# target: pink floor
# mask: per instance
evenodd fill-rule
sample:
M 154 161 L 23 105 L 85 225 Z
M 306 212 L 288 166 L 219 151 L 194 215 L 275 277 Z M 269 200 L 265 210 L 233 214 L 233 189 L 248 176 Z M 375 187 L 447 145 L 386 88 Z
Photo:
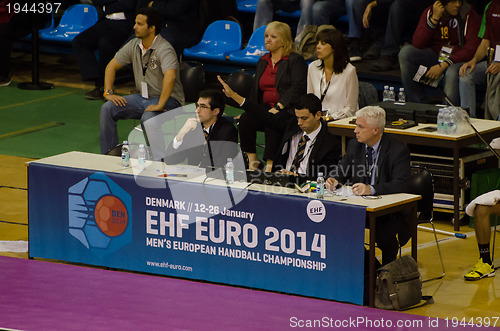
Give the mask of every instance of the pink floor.
M 162 277 L 105 270 L 0 256 L 0 329 L 5 328 L 26 330 L 278 330 L 293 328 L 297 329 L 308 323 L 323 322 L 323 327 L 343 323 L 351 329 L 365 330 L 369 329 L 384 330 L 417 330 L 436 329 L 429 327 L 429 318 L 397 312 L 387 311 L 334 302 L 254 290 Z M 403 324 L 402 328 L 395 327 L 398 322 Z M 403 326 L 414 326 L 420 322 L 419 328 Z

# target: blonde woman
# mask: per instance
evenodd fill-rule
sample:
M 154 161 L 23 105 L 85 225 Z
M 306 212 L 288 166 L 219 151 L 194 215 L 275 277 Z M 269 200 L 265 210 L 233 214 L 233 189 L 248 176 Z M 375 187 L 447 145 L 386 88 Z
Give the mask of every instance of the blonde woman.
M 268 24 L 265 31 L 265 47 L 269 52 L 260 58 L 256 66 L 255 84 L 250 97 L 255 103 L 268 105 L 270 112 L 285 119 L 290 117 L 289 109 L 293 110 L 293 104 L 298 98 L 306 93 L 307 65 L 303 57 L 293 52 L 293 42 L 290 28 L 287 24 L 275 21 Z M 271 171 L 272 161 L 276 154 L 281 138 L 281 134 L 274 130 L 267 128 L 254 116 L 246 112 L 240 116 L 239 125 L 241 149 L 248 155 L 250 170 L 255 170 L 260 163 L 256 154 L 256 137 L 257 131 L 265 131 L 265 149 L 263 157 L 266 162 L 266 171 Z
M 320 31 L 316 37 L 317 41 L 317 45 L 316 49 L 318 60 L 314 61 L 310 64 L 308 69 L 307 92 L 315 94 L 321 100 L 323 108 L 334 120 L 352 116 L 358 109 L 358 80 L 355 67 L 349 63 L 349 57 L 346 42 L 340 31 L 333 29 L 326 29 Z

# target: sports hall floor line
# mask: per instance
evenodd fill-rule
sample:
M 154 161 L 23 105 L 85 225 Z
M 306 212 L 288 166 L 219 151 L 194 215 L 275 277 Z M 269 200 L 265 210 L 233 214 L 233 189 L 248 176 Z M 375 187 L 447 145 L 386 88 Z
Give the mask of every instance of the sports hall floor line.
M 37 126 L 28 128 L 7 133 L 2 135 L 0 135 L 0 140 L 14 137 L 31 133 L 60 126 L 66 124 L 62 122 L 51 122 L 49 123 L 44 124 Z
M 47 100 L 57 98 L 71 94 L 73 94 L 73 92 L 66 92 L 64 93 L 55 95 L 41 98 L 36 99 L 23 102 L 9 105 L 0 106 L 0 110 L 6 109 L 9 108 L 21 106 L 29 104 Z
M 23 225 L 28 226 L 28 224 L 26 223 L 12 221 L 0 220 L 0 223 L 4 223 L 18 225 Z

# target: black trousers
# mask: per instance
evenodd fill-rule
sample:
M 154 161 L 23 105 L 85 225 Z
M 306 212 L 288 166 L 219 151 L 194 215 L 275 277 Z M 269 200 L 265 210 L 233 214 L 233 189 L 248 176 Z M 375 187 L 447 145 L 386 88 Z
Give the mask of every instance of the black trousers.
M 281 140 L 283 135 L 282 132 L 272 129 L 266 126 L 266 123 L 261 120 L 256 116 L 246 112 L 241 115 L 239 122 L 240 148 L 241 146 L 242 151 L 249 153 L 256 153 L 256 143 L 257 131 L 265 132 L 265 147 L 263 156 L 264 160 L 272 160 L 276 157 Z M 292 116 L 284 110 L 273 116 L 279 116 L 284 122 Z
M 11 59 L 10 60 L 13 42 L 18 39 L 26 36 L 32 32 L 33 22 L 33 15 L 20 13 L 14 15 L 7 23 L 0 25 L 0 79 L 7 79 L 12 68 Z M 43 28 L 47 17 L 41 16 L 37 17 L 39 28 Z
M 133 34 L 133 26 L 129 20 L 110 20 L 105 18 L 100 20 L 93 26 L 79 34 L 74 38 L 72 43 L 76 56 L 81 75 L 84 81 L 94 80 L 103 84 L 105 68 L 119 49 Z M 98 52 L 98 59 L 95 53 L 96 49 Z
M 406 221 L 409 217 L 410 210 L 405 210 L 403 211 L 383 216 L 376 219 L 376 223 L 375 240 L 378 247 L 382 252 L 382 264 L 384 265 L 393 261 L 397 258 L 399 247 L 405 245 L 408 241 L 410 237 L 410 224 Z

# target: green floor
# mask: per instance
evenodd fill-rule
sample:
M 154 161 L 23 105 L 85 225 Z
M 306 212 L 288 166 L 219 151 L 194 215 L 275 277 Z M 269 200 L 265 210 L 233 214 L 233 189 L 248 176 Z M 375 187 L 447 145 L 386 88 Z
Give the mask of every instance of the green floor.
M 83 98 L 82 90 L 63 87 L 58 86 L 50 90 L 40 91 L 20 90 L 14 82 L 10 86 L 0 87 L 0 154 L 33 158 L 41 158 L 71 151 L 80 151 L 94 153 L 100 153 L 99 140 L 99 114 L 103 101 L 90 101 Z M 140 121 L 128 120 L 118 121 L 119 136 L 121 140 L 127 139 L 129 133 Z M 227 107 L 225 113 L 229 116 L 235 116 L 241 113 L 239 109 Z M 258 140 L 263 140 L 260 135 Z

